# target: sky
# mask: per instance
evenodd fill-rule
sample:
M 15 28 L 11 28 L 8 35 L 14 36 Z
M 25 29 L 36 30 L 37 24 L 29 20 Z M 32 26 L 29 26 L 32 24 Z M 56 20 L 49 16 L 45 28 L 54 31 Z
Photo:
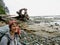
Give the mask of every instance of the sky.
M 52 15 L 60 15 L 60 0 L 4 0 L 5 4 L 8 8 L 9 10 L 11 15 L 17 15 L 16 11 L 17 11 L 22 8 L 27 8 L 28 9 L 27 12 L 28 10 L 28 15 L 31 16 L 39 16 Z

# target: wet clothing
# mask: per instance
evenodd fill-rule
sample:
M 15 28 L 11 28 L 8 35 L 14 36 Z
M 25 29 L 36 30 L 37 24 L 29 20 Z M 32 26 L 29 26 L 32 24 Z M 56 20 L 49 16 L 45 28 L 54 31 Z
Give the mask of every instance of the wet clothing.
M 23 45 L 19 42 L 19 38 L 15 36 L 14 39 L 11 38 L 11 36 L 9 32 L 8 33 L 6 33 L 6 35 L 2 37 L 1 42 L 0 42 L 0 45 L 7 45 L 8 42 L 9 41 L 9 45 Z M 6 35 L 8 35 L 6 36 Z M 7 36 L 9 36 L 7 37 Z M 9 38 L 8 38 L 9 37 Z

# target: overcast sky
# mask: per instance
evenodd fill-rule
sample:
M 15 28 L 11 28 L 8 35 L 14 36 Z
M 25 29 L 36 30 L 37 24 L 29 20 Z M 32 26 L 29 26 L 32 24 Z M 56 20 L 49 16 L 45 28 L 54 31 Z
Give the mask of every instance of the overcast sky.
M 16 12 L 17 11 L 22 8 L 27 8 L 28 10 L 29 17 L 30 16 L 37 16 L 50 15 L 60 15 L 60 0 L 4 0 L 5 4 L 9 9 L 11 15 L 17 15 Z

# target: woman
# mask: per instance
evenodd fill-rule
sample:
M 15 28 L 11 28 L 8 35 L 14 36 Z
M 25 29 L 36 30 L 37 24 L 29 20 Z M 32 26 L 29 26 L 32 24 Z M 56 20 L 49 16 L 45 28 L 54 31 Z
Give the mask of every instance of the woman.
M 12 20 L 10 24 L 9 23 L 9 28 L 10 28 L 9 32 L 7 32 L 5 36 L 2 37 L 0 45 L 22 45 L 17 39 L 19 38 L 15 35 L 18 34 L 20 34 L 20 32 L 18 24 L 15 20 Z

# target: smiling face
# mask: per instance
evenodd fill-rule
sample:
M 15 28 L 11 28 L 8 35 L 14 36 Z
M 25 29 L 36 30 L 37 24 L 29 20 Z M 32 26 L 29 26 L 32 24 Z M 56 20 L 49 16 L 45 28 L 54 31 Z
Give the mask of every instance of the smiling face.
M 11 23 L 10 30 L 14 33 L 16 33 L 17 32 L 19 27 L 18 24 L 14 23 L 12 25 Z

